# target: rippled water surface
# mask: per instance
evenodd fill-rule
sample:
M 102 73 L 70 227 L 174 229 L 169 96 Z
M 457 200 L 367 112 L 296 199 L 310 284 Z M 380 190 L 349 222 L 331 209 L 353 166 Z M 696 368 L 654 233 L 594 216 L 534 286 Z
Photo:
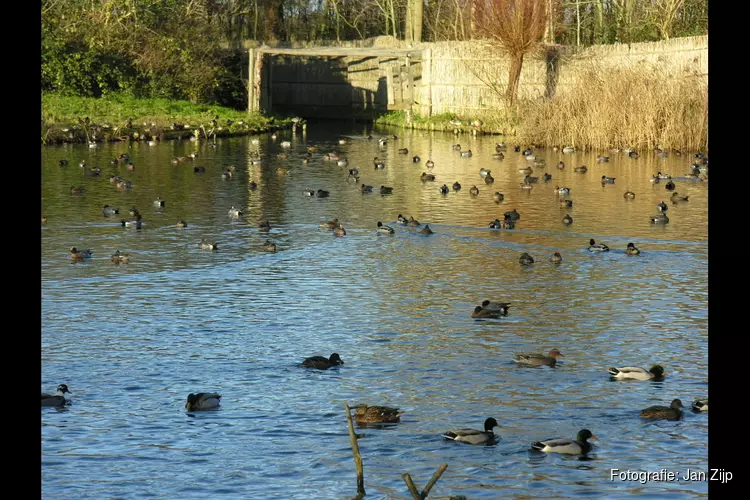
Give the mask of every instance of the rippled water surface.
M 49 392 L 62 382 L 70 386 L 72 404 L 64 409 L 42 408 L 42 492 L 46 498 L 351 498 L 357 490 L 343 404 L 363 403 L 396 406 L 406 412 L 400 424 L 359 431 L 368 499 L 410 497 L 400 475 L 408 471 L 422 488 L 442 462 L 449 466 L 429 497 L 508 498 L 621 498 L 629 492 L 663 499 L 707 496 L 707 482 L 611 482 L 611 469 L 642 471 L 707 471 L 707 414 L 686 413 L 681 421 L 642 422 L 639 410 L 679 398 L 687 405 L 708 393 L 707 364 L 708 183 L 686 179 L 693 154 L 660 158 L 644 151 L 637 161 L 613 152 L 609 163 L 595 163 L 598 152 L 565 154 L 542 148 L 534 153 L 548 162 L 532 174 L 552 173 L 552 180 L 527 191 L 519 188 L 527 161 L 510 147 L 503 161 L 491 159 L 497 138 L 376 130 L 373 135 L 398 134 L 386 149 L 361 138 L 339 146 L 338 137 L 368 133 L 360 126 L 312 125 L 306 135 L 261 136 L 257 146 L 248 137 L 219 140 L 215 148 L 193 142 L 45 147 L 42 152 L 42 208 L 49 221 L 42 228 L 42 391 Z M 530 452 L 530 442 L 555 437 L 572 438 L 584 427 L 600 438 L 586 459 Z M 487 416 L 498 419 L 499 444 L 488 448 L 464 445 L 440 438 L 451 427 L 481 427 Z M 659 362 L 667 371 L 664 382 L 612 382 L 606 373 L 609 366 L 650 366 Z M 546 352 L 555 346 L 565 354 L 556 368 L 523 369 L 512 361 L 515 352 Z M 471 320 L 470 311 L 484 299 L 512 302 L 509 316 L 494 320 Z M 185 412 L 188 392 L 220 391 L 222 406 L 216 411 Z M 339 352 L 346 364 L 326 372 L 299 368 L 302 358 Z M 663 185 L 648 182 L 657 170 L 674 175 L 677 192 L 689 195 L 689 202 L 673 206 Z M 487 223 L 515 207 L 522 216 L 514 230 L 490 230 Z M 395 223 L 399 213 L 429 224 L 436 234 L 428 237 Z M 130 207 L 138 207 L 145 223 L 141 231 L 120 226 Z M 318 224 L 336 217 L 345 225 L 347 237 L 335 238 Z M 661 200 L 668 202 L 670 223 L 654 226 L 649 220 Z M 354 166 L 375 192 L 363 195 L 346 175 Z M 71 261 L 69 247 L 91 248 L 94 258 L 78 264 Z M 561 209 L 554 185 L 570 187 L 573 208 Z M 590 237 L 611 246 L 612 252 L 592 255 L 587 249 Z M 119 191 L 107 179 L 116 173 L 133 182 L 131 190 Z M 127 151 L 136 167 L 133 173 L 109 160 Z M 323 153 L 336 150 L 349 159 L 348 168 L 323 159 Z M 114 265 L 109 257 L 117 249 L 132 255 L 130 264 Z M 437 182 L 419 181 L 431 157 Z M 378 220 L 395 227 L 395 236 L 377 236 Z M 174 166 L 170 159 L 196 151 L 196 161 Z M 475 153 L 466 159 L 450 148 L 457 140 Z M 304 197 L 305 189 L 329 189 L 329 198 Z M 124 215 L 105 219 L 102 205 L 118 206 Z M 102 168 L 102 177 L 88 177 L 77 164 Z M 218 251 L 199 250 L 201 237 L 217 241 Z M 463 189 L 442 195 L 438 187 L 457 181 Z M 237 166 L 234 179 L 222 180 L 221 172 L 228 164 Z M 537 259 L 530 268 L 518 265 L 522 251 Z M 495 184 L 486 186 L 478 169 L 491 169 Z M 279 245 L 275 255 L 261 251 L 266 238 Z M 643 252 L 637 257 L 623 253 L 631 240 Z M 278 158 L 284 140 L 292 140 L 288 158 Z M 321 147 L 305 166 L 306 145 Z M 232 205 L 245 212 L 238 221 L 227 216 Z M 565 259 L 558 266 L 547 260 L 557 250 Z M 387 162 L 384 170 L 373 169 L 375 155 Z M 601 175 L 616 177 L 616 184 L 601 186 Z M 263 158 L 261 166 L 249 162 L 257 148 Z M 71 185 L 84 186 L 84 195 L 70 195 Z M 270 233 L 258 232 L 259 221 L 272 224 Z M 495 190 L 506 195 L 502 204 L 492 201 Z M 381 185 L 394 187 L 392 195 L 378 194 Z M 567 212 L 575 221 L 568 227 L 560 221 Z M 634 201 L 622 198 L 626 188 L 636 193 Z M 590 168 L 584 175 L 572 170 L 583 163 Z M 167 201 L 162 209 L 152 203 L 158 196 Z M 189 227 L 174 227 L 183 218 Z

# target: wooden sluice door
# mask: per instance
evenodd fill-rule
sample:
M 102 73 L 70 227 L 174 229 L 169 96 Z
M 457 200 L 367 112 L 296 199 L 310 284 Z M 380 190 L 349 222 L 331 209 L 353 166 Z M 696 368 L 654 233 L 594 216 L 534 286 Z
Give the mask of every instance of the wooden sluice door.
M 414 89 L 413 66 L 409 64 L 403 65 L 391 65 L 386 67 L 386 73 L 387 95 L 388 100 L 387 105 L 387 110 L 409 110 L 414 103 Z

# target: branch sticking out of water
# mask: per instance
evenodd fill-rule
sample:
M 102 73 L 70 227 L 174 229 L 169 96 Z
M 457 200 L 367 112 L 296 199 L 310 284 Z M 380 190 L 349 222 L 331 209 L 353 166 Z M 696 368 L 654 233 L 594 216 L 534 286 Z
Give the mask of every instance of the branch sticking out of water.
M 425 500 L 429 493 L 429 492 L 447 468 L 449 466 L 444 463 L 437 469 L 430 480 L 420 494 L 409 473 L 404 473 L 402 477 L 406 484 L 414 500 Z
M 349 405 L 345 402 L 344 404 L 346 411 L 351 447 L 352 447 L 357 475 L 357 485 L 358 499 L 366 495 L 364 484 L 363 464 L 358 445 L 357 439 L 360 437 L 354 431 L 353 422 Z

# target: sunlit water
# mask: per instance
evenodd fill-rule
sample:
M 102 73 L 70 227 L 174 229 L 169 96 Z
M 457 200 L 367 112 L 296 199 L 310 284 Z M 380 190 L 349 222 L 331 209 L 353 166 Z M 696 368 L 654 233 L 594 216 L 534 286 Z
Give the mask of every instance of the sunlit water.
M 42 390 L 49 392 L 62 382 L 70 386 L 72 405 L 64 409 L 42 408 L 42 492 L 46 498 L 196 498 L 351 498 L 357 491 L 343 402 L 396 405 L 406 412 L 399 425 L 359 431 L 368 499 L 409 497 L 401 475 L 408 471 L 421 488 L 443 462 L 449 466 L 429 497 L 508 498 L 621 498 L 630 492 L 662 499 L 707 496 L 706 482 L 612 482 L 611 469 L 642 471 L 707 471 L 707 415 L 688 411 L 693 398 L 707 396 L 707 237 L 708 183 L 676 177 L 677 192 L 690 195 L 689 203 L 671 205 L 663 183 L 652 185 L 648 178 L 658 171 L 685 176 L 693 154 L 663 159 L 645 151 L 637 161 L 615 152 L 608 164 L 595 163 L 597 152 L 568 154 L 538 149 L 548 167 L 534 167 L 534 177 L 549 171 L 553 180 L 522 192 L 520 168 L 528 162 L 510 148 L 502 162 L 491 158 L 497 138 L 374 130 L 400 135 L 383 150 L 374 139 L 338 145 L 341 135 L 365 135 L 364 127 L 312 125 L 306 136 L 261 136 L 257 147 L 247 137 L 219 140 L 216 148 L 190 143 L 43 147 L 42 209 L 49 221 L 42 229 Z M 584 427 L 600 438 L 588 459 L 530 452 L 530 442 L 553 437 L 573 438 Z M 452 427 L 480 427 L 490 415 L 499 421 L 497 446 L 478 447 L 446 441 L 440 435 Z M 668 375 L 664 382 L 612 382 L 605 371 L 611 366 L 649 366 L 663 364 Z M 640 409 L 680 398 L 688 409 L 681 421 L 642 422 Z M 516 367 L 514 352 L 546 352 L 555 346 L 565 354 L 555 369 Z M 190 413 L 183 409 L 188 392 L 217 391 L 223 395 L 220 410 Z M 469 312 L 484 299 L 513 302 L 509 316 L 496 320 L 472 320 Z M 346 365 L 329 371 L 306 370 L 297 365 L 306 356 L 339 353 Z M 515 207 L 522 216 L 514 230 L 490 230 L 487 223 Z M 427 237 L 394 223 L 398 213 L 429 223 L 435 234 Z M 119 225 L 133 205 L 143 213 L 145 224 L 139 232 Z M 649 219 L 662 199 L 669 203 L 669 225 L 652 225 Z M 363 195 L 346 175 L 353 166 L 376 192 Z M 348 234 L 338 239 L 318 224 L 337 216 Z M 561 210 L 554 185 L 570 187 L 574 207 Z M 72 245 L 94 251 L 92 260 L 73 264 L 68 250 Z M 133 173 L 108 161 L 126 151 L 137 168 Z M 132 189 L 121 193 L 107 180 L 116 173 L 132 181 Z M 323 153 L 336 150 L 349 159 L 348 168 L 323 159 Z M 587 252 L 590 237 L 612 247 L 607 255 Z M 117 249 L 133 255 L 130 264 L 114 265 L 108 258 Z M 431 157 L 437 182 L 421 183 L 420 175 Z M 305 198 L 304 189 L 330 189 L 330 198 Z M 200 250 L 196 245 L 204 237 L 218 242 L 218 252 Z M 174 166 L 170 159 L 198 151 L 197 161 Z M 394 237 L 376 235 L 378 220 L 396 228 Z M 102 177 L 87 177 L 77 163 L 103 168 Z M 450 147 L 458 140 L 475 155 L 464 159 Z M 124 215 L 105 219 L 102 205 L 116 205 Z M 311 143 L 321 147 L 306 166 L 300 161 Z M 290 159 L 277 158 L 282 140 L 291 140 Z M 442 196 L 439 186 L 457 181 L 463 189 Z M 491 168 L 496 183 L 487 187 L 478 171 Z M 276 255 L 261 252 L 267 237 L 279 245 Z M 642 250 L 641 256 L 626 256 L 624 249 L 631 240 Z M 517 260 L 525 251 L 537 262 L 523 269 Z M 224 166 L 238 167 L 232 181 L 220 178 Z M 239 221 L 227 216 L 232 205 L 246 212 Z M 249 164 L 253 150 L 260 148 L 262 166 Z M 70 185 L 84 186 L 84 196 L 70 196 Z M 565 261 L 555 266 L 547 259 L 558 250 Z M 372 167 L 375 155 L 387 162 L 384 171 Z M 274 228 L 261 234 L 257 225 L 267 219 Z M 616 184 L 601 186 L 601 175 L 616 177 Z M 379 185 L 393 186 L 393 195 L 380 196 Z M 492 201 L 495 190 L 506 195 L 503 204 Z M 561 224 L 565 212 L 575 219 L 571 227 Z M 622 198 L 626 188 L 637 193 L 634 201 Z M 572 170 L 583 163 L 590 168 L 584 175 Z M 153 206 L 157 196 L 167 201 L 163 209 Z M 468 194 L 472 184 L 481 190 L 477 198 Z M 561 158 L 568 165 L 563 172 L 554 167 Z M 206 173 L 194 174 L 193 165 L 206 166 Z M 188 228 L 174 227 L 183 218 Z

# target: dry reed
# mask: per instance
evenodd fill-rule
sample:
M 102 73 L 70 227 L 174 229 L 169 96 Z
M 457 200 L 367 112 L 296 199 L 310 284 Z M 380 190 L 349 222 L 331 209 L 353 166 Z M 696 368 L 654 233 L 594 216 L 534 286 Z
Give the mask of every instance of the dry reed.
M 576 80 L 569 87 L 562 89 L 551 99 L 537 99 L 520 103 L 520 123 L 518 127 L 519 138 L 526 142 L 550 145 L 571 145 L 581 147 L 606 148 L 614 146 L 644 148 L 656 147 L 695 150 L 708 150 L 708 81 L 700 76 L 671 75 L 651 65 L 641 64 L 634 67 L 603 69 L 592 63 L 588 68 L 579 70 Z

